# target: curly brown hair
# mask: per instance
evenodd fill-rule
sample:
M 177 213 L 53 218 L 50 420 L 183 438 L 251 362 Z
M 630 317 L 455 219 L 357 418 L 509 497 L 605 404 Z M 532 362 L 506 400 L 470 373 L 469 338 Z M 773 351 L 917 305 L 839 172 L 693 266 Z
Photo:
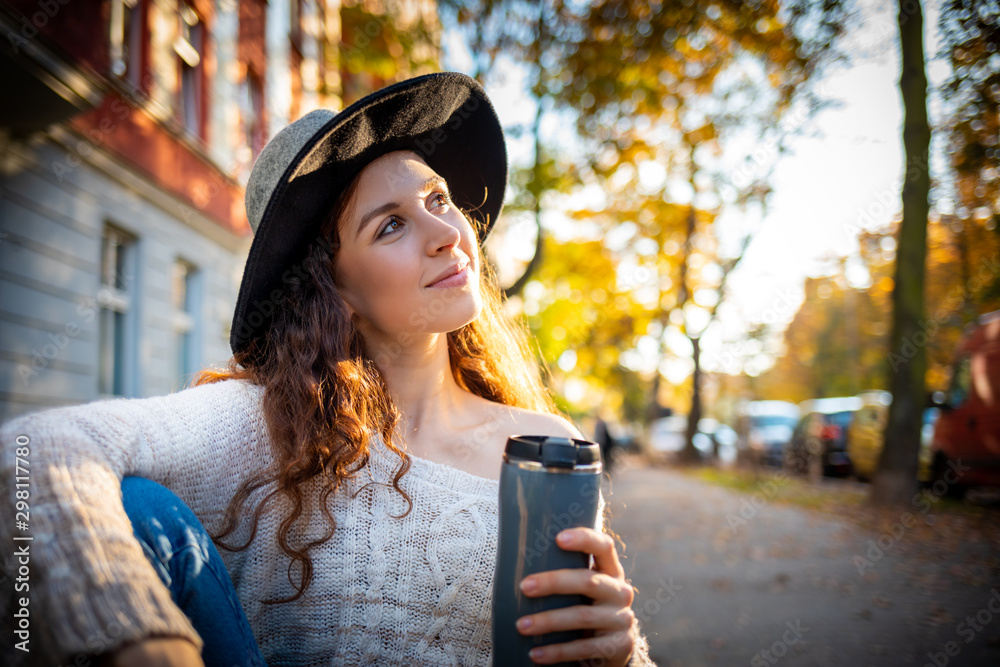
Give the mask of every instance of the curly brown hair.
M 296 600 L 306 591 L 314 575 L 310 551 L 331 539 L 336 526 L 327 501 L 343 482 L 368 465 L 370 439 L 377 436 L 401 459 L 391 484 L 411 508 L 413 502 L 399 484 L 411 465 L 407 452 L 395 444 L 394 432 L 400 416 L 374 360 L 370 356 L 349 309 L 338 290 L 334 269 L 339 243 L 339 224 L 357 188 L 358 176 L 340 196 L 296 273 L 285 282 L 283 299 L 275 305 L 272 324 L 264 335 L 230 360 L 228 369 L 202 371 L 193 383 L 202 384 L 231 379 L 243 379 L 264 387 L 262 406 L 274 450 L 275 464 L 245 481 L 229 503 L 221 530 L 212 537 L 219 547 L 231 551 L 245 550 L 255 537 L 265 507 L 284 498 L 293 508 L 278 527 L 277 540 L 282 551 L 289 556 L 288 577 L 297 594 L 265 603 L 281 603 Z M 502 296 L 488 261 L 481 261 L 482 312 L 476 320 L 447 335 L 451 370 L 458 385 L 471 393 L 494 402 L 554 414 L 560 414 L 542 380 L 541 367 L 529 345 L 527 327 L 504 314 Z M 301 544 L 292 539 L 294 528 L 306 512 L 305 484 L 321 476 L 325 482 L 319 502 L 327 525 L 321 538 Z M 250 495 L 262 487 L 270 487 L 253 512 L 251 533 L 243 544 L 230 544 L 224 539 L 235 531 Z M 296 583 L 293 573 L 297 567 L 300 575 Z

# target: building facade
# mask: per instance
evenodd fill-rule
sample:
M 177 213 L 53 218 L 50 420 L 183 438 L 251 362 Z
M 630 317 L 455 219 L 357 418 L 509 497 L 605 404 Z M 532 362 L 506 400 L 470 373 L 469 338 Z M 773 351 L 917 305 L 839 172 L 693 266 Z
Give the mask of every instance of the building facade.
M 391 3 L 330 0 L 6 0 L 0 3 L 0 68 L 9 100 L 0 113 L 0 421 L 34 410 L 116 396 L 151 396 L 181 389 L 202 368 L 228 362 L 230 322 L 251 237 L 243 205 L 243 189 L 254 159 L 269 138 L 292 120 L 318 107 L 338 108 L 372 87 L 434 67 L 437 59 L 435 4 L 420 0 Z M 397 67 L 373 73 L 352 70 L 346 59 L 394 45 L 400 23 L 420 26 L 421 39 L 396 58 Z

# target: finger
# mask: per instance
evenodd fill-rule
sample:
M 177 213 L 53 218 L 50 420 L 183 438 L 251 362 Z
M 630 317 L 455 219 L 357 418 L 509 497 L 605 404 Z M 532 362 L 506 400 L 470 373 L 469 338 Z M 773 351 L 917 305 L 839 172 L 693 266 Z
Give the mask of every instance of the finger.
M 577 605 L 538 613 L 520 618 L 517 622 L 517 630 L 524 635 L 536 635 L 567 630 L 595 630 L 605 632 L 631 629 L 635 616 L 630 608 L 621 608 L 605 605 Z
M 544 664 L 575 661 L 596 658 L 602 658 L 609 661 L 619 658 L 627 657 L 634 649 L 634 641 L 629 631 L 620 631 L 611 634 L 563 643 L 534 648 L 530 652 L 531 659 L 538 664 Z
M 557 535 L 557 543 L 561 548 L 571 551 L 580 551 L 594 555 L 596 570 L 617 578 L 624 578 L 624 571 L 620 563 L 615 546 L 614 540 L 608 535 L 600 533 L 590 528 L 575 528 L 562 531 Z
M 612 604 L 619 606 L 630 606 L 632 593 L 631 587 L 624 581 L 593 570 L 575 568 L 540 572 L 529 576 L 522 580 L 521 589 L 524 594 L 530 597 L 538 597 L 556 594 L 575 595 L 583 595 L 592 599 L 596 602 Z

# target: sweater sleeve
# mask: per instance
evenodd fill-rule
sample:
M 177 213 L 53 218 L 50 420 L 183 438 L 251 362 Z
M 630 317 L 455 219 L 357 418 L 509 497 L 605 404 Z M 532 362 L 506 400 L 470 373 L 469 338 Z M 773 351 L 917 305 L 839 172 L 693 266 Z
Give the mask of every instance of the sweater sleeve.
M 220 424 L 230 405 L 223 399 L 234 391 L 211 385 L 151 399 L 121 399 L 35 413 L 9 422 L 0 431 L 0 496 L 13 504 L 17 490 L 26 503 L 25 520 L 17 524 L 12 517 L 0 523 L 0 542 L 29 550 L 25 559 L 6 558 L 2 568 L 12 580 L 26 559 L 30 567 L 15 597 L 27 597 L 32 621 L 30 650 L 46 652 L 60 663 L 75 664 L 76 656 L 106 653 L 125 644 L 153 636 L 174 636 L 188 639 L 201 649 L 201 640 L 144 555 L 122 505 L 120 483 L 124 475 L 140 475 L 168 486 L 186 501 L 198 494 L 197 479 L 212 476 L 212 466 L 220 465 L 207 455 L 214 431 L 224 431 Z M 11 610 L 0 610 L 7 619 Z

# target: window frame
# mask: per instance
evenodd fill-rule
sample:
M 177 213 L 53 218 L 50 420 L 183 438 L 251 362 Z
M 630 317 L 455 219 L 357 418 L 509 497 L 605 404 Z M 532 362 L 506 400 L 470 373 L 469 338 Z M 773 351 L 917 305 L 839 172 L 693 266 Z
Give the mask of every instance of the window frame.
M 148 24 L 148 0 L 111 0 L 109 27 L 109 55 L 110 71 L 113 76 L 126 83 L 133 89 L 147 94 L 145 87 L 146 82 L 143 73 L 148 62 L 148 46 L 151 39 Z
M 131 397 L 136 395 L 137 389 L 136 377 L 138 340 L 136 282 L 138 263 L 138 237 L 112 223 L 106 222 L 101 236 L 99 288 L 96 298 L 99 312 L 97 345 L 98 349 L 97 384 L 98 394 L 103 397 Z
M 205 59 L 209 42 L 208 28 L 204 19 L 190 3 L 182 0 L 178 5 L 177 20 L 177 35 L 173 45 L 176 61 L 177 74 L 176 113 L 180 127 L 188 136 L 204 141 L 207 124 L 207 98 L 208 90 L 205 71 Z
M 201 367 L 201 357 L 202 319 L 200 315 L 203 296 L 202 284 L 203 280 L 202 272 L 196 264 L 178 255 L 171 266 L 171 300 L 170 321 L 172 337 L 174 342 L 173 357 L 173 378 L 174 390 L 179 390 Z M 178 299 L 179 272 L 183 267 L 183 299 Z

